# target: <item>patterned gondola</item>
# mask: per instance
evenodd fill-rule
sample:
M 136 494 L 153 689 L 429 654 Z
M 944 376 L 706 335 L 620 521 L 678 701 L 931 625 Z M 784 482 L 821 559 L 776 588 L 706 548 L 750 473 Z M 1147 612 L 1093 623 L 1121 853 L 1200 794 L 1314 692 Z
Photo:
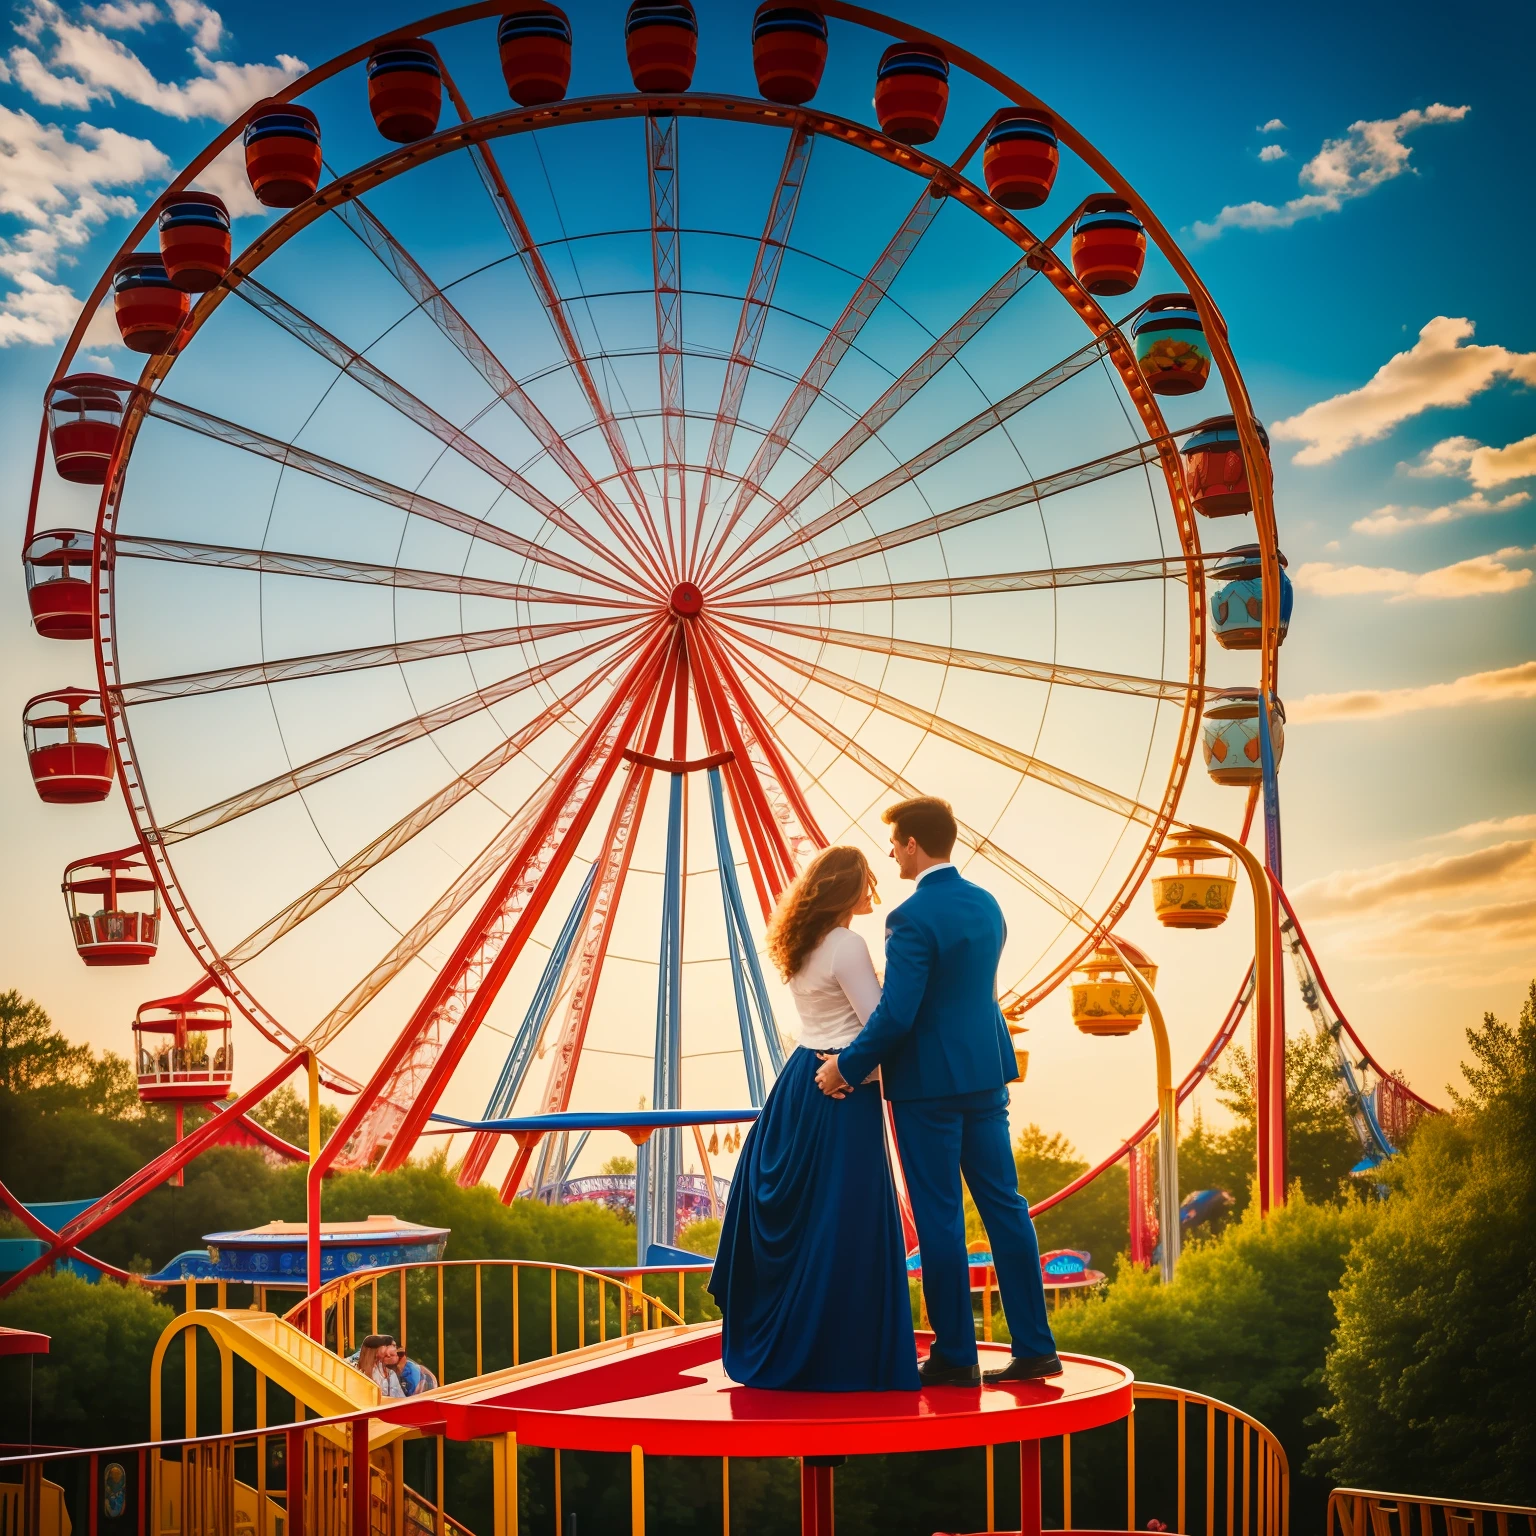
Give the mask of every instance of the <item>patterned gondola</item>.
M 878 70 L 873 104 L 883 133 L 909 145 L 927 143 L 937 136 L 945 116 L 949 92 L 949 62 L 938 49 L 923 43 L 896 43 L 884 51 Z
M 1079 281 L 1087 291 L 1097 296 L 1117 296 L 1131 291 L 1141 278 L 1147 247 L 1144 227 L 1123 198 L 1106 194 L 1089 198 L 1073 228 L 1071 247 L 1072 266 Z
M 136 352 L 153 355 L 165 353 L 174 347 L 179 331 L 190 310 L 189 294 L 172 284 L 161 256 L 157 253 L 131 253 L 119 262 L 113 278 L 114 310 L 123 345 Z
M 435 52 L 419 38 L 403 38 L 384 45 L 368 59 L 367 70 L 369 107 L 380 135 L 393 142 L 410 143 L 430 135 L 437 130 L 442 100 L 442 70 Z
M 753 60 L 759 90 L 766 99 L 785 104 L 799 105 L 813 98 L 820 85 L 828 53 L 826 19 L 820 12 L 806 7 L 779 5 L 770 0 L 757 9 L 752 32 Z
M 172 285 L 186 292 L 205 292 L 217 286 L 229 268 L 232 250 L 230 216 L 222 199 L 211 193 L 188 190 L 168 198 L 158 217 L 160 255 Z
M 1059 165 L 1058 137 L 1053 121 L 1045 114 L 1027 109 L 1014 109 L 1002 114 L 987 135 L 983 158 L 984 173 L 989 192 L 996 202 L 1010 209 L 1038 208 L 1048 199 Z
M 1219 644 L 1228 650 L 1253 650 L 1261 647 L 1263 610 L 1262 565 L 1260 545 L 1242 545 L 1228 551 L 1211 574 L 1211 580 L 1222 583 L 1212 595 L 1210 608 L 1213 631 Z M 1285 555 L 1279 554 L 1280 592 L 1278 640 L 1284 642 L 1294 605 L 1294 587 L 1287 573 Z
M 568 16 L 557 7 L 545 6 L 504 14 L 498 26 L 498 44 L 503 75 L 510 97 L 520 105 L 531 107 L 561 100 L 567 92 L 572 66 L 572 34 Z
M 1153 393 L 1173 396 L 1196 392 L 1204 387 L 1212 365 L 1200 316 L 1189 294 L 1165 294 L 1154 297 L 1133 327 L 1137 360 Z
M 647 92 L 683 92 L 691 86 L 697 55 L 697 18 L 689 0 L 633 0 L 627 13 L 625 36 L 627 58 L 636 89 Z
M 1209 419 L 1197 425 L 1181 450 L 1186 458 L 1186 478 L 1196 510 L 1205 516 L 1216 517 L 1242 514 L 1252 510 L 1252 493 L 1235 418 L 1229 415 Z M 1263 425 L 1255 421 L 1255 426 L 1266 455 L 1269 451 L 1269 440 Z
M 268 100 L 255 107 L 243 134 L 247 174 L 257 199 L 268 207 L 293 208 L 313 195 L 318 185 L 322 164 L 320 122 L 312 110 L 294 103 Z

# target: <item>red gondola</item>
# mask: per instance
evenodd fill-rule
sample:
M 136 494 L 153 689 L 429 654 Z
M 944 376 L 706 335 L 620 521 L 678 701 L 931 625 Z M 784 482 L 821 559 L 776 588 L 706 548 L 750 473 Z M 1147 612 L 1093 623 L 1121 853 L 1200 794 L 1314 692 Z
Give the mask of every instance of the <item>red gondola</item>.
M 67 688 L 33 697 L 23 709 L 23 733 L 30 769 L 39 797 L 45 802 L 64 804 L 96 802 L 107 798 L 113 786 L 113 769 L 98 692 L 89 689 Z
M 946 112 L 949 90 L 949 64 L 941 52 L 928 44 L 903 42 L 890 46 L 883 53 L 877 73 L 874 106 L 883 133 L 908 145 L 926 143 L 937 136 Z
M 89 640 L 93 634 L 91 580 L 94 540 L 90 533 L 75 529 L 57 529 L 38 532 L 24 548 L 23 559 L 33 626 L 41 637 L 64 640 Z
M 636 89 L 650 92 L 679 92 L 688 90 L 691 84 L 697 56 L 697 18 L 690 0 L 634 0 L 627 12 L 625 34 L 627 58 Z
M 145 870 L 141 850 L 135 847 L 75 861 L 67 866 L 62 886 L 77 952 L 87 966 L 116 966 L 144 964 L 154 957 L 158 946 L 160 911 L 158 886 Z M 92 912 L 81 897 L 101 897 L 101 904 Z M 124 898 L 135 898 L 134 906 L 122 906 Z
M 77 484 L 103 485 L 121 426 L 124 393 L 133 387 L 114 376 L 97 374 L 74 374 L 61 379 L 49 390 L 48 405 L 49 430 L 55 469 L 61 478 Z
M 1238 515 L 1252 510 L 1251 489 L 1235 418 L 1229 415 L 1209 419 L 1198 424 L 1182 448 L 1187 463 L 1186 478 L 1196 511 L 1209 517 Z M 1266 454 L 1269 450 L 1269 441 L 1263 425 L 1255 421 L 1255 427 Z
M 1011 109 L 1001 114 L 987 135 L 983 158 L 984 175 L 990 195 L 1004 207 L 1027 210 L 1044 204 L 1050 193 L 1059 165 L 1058 139 L 1053 120 L 1043 113 L 1027 109 Z
M 204 292 L 216 287 L 229 268 L 232 251 L 230 219 L 225 203 L 214 194 L 197 191 L 183 191 L 166 200 L 158 219 L 160 250 L 163 263 L 173 287 L 186 292 Z
M 510 96 L 521 106 L 536 106 L 563 99 L 568 87 L 572 64 L 572 32 L 567 14 L 555 6 L 545 6 L 504 14 L 497 30 L 502 71 Z
M 1125 200 L 1110 193 L 1088 198 L 1073 228 L 1071 248 L 1073 270 L 1086 291 L 1099 296 L 1116 296 L 1132 291 L 1141 277 L 1147 244 L 1143 225 Z
M 411 143 L 437 131 L 442 99 L 442 71 L 436 52 L 420 38 L 403 38 L 386 43 L 368 59 L 367 71 L 369 107 L 380 134 L 392 142 Z
M 162 354 L 176 347 L 179 331 L 190 310 L 190 300 L 187 293 L 173 285 L 162 258 L 158 253 L 137 252 L 120 259 L 113 277 L 114 310 L 123 344 L 131 350 L 145 354 Z
M 143 1102 L 211 1103 L 229 1096 L 233 1080 L 233 1050 L 230 1009 L 223 1002 L 189 1001 L 185 996 L 153 1000 L 138 1007 L 133 1025 L 139 1096 Z
M 760 92 L 766 99 L 785 104 L 799 105 L 811 99 L 819 88 L 827 57 L 827 22 L 819 11 L 801 6 L 785 6 L 769 0 L 756 11 L 752 34 L 754 67 Z
M 267 207 L 293 208 L 315 194 L 322 168 L 320 123 L 314 112 L 298 104 L 269 99 L 254 107 L 243 134 L 247 174 L 256 197 Z

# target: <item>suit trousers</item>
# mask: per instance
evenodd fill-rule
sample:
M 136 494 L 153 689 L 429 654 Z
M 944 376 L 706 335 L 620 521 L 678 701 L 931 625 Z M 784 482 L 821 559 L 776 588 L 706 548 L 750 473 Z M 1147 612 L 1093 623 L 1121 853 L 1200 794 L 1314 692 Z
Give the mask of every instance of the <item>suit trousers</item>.
M 966 1366 L 978 1361 L 972 1309 L 961 1175 L 972 1195 L 989 1238 L 1014 1356 L 1048 1356 L 1056 1352 L 1047 1317 L 1037 1238 L 1026 1199 L 1020 1194 L 1009 1134 L 1007 1088 L 999 1087 L 965 1095 L 893 1102 L 897 1141 L 919 1240 L 924 1297 L 935 1338 L 933 1353 L 948 1364 Z

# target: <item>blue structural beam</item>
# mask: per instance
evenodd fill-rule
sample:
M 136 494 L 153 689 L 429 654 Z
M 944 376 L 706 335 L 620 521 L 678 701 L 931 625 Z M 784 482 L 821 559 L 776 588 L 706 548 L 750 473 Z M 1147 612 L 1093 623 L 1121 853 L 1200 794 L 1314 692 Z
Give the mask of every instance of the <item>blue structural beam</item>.
M 597 867 L 595 861 L 585 879 L 568 916 L 551 950 L 536 990 L 510 1048 L 500 1075 L 487 1101 L 483 1119 L 490 1120 L 505 1115 L 511 1110 L 534 1058 L 538 1042 L 558 993 L 560 982 L 580 931 L 591 893 Z
M 468 1120 L 438 1112 L 431 1119 L 454 1131 L 468 1130 L 513 1133 L 553 1133 L 571 1130 L 601 1130 L 648 1131 L 664 1128 L 747 1123 L 759 1118 L 760 1108 L 602 1111 L 569 1111 L 480 1120 Z

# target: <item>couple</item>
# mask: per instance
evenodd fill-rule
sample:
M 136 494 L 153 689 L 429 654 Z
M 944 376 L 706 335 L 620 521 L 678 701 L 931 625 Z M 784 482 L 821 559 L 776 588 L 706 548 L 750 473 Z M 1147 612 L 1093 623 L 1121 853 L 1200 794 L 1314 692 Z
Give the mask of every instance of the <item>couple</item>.
M 384 1399 L 400 1399 L 434 1389 L 438 1386 L 437 1378 L 430 1370 L 411 1358 L 391 1335 L 373 1334 L 364 1338 L 358 1351 L 347 1358 L 347 1362 L 375 1383 Z
M 888 916 L 883 992 L 864 941 L 850 930 L 851 918 L 871 912 L 876 880 L 861 851 L 846 846 L 825 849 L 784 895 L 769 926 L 769 953 L 788 982 L 802 1020 L 798 1048 L 785 1065 L 747 1139 L 732 1187 L 709 1288 L 722 1309 L 724 1370 L 738 1384 L 787 1390 L 861 1391 L 980 1385 L 961 1185 L 962 1174 L 986 1227 L 1012 1340 L 1012 1361 L 987 1381 L 1029 1381 L 1061 1373 L 1047 1319 L 1036 1236 L 1011 1155 L 1006 1084 L 1019 1073 L 996 999 L 996 971 L 1006 931 L 993 896 L 963 878 L 950 860 L 958 829 L 949 804 L 926 796 L 892 806 L 883 813 L 899 875 L 917 890 Z M 881 1093 L 892 1103 L 896 1138 L 917 1231 L 933 1344 L 919 1367 L 912 1328 L 902 1227 L 883 1136 Z

